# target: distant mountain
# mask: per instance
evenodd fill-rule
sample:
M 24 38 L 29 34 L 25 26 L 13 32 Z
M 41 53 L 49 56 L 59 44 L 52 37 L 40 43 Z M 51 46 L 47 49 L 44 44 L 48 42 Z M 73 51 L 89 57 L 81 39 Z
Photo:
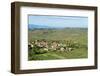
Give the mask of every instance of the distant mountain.
M 35 29 L 46 28 L 51 28 L 48 26 L 42 25 L 30 24 L 28 25 L 28 29 L 32 29 L 30 30 Z
M 71 28 L 83 28 L 81 27 L 60 27 L 62 26 L 58 27 L 60 26 L 56 27 L 43 25 L 30 24 L 29 23 L 28 27 L 29 30 L 38 29 L 58 29 Z
M 57 29 L 62 27 L 56 27 L 43 25 L 39 25 L 33 24 L 29 24 L 28 27 L 29 30 L 38 29 Z

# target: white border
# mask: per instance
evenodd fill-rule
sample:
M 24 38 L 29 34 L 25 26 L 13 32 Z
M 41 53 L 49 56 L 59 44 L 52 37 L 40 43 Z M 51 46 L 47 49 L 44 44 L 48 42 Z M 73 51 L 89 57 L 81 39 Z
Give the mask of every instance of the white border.
M 83 66 L 94 65 L 94 11 L 78 10 L 63 9 L 47 8 L 31 7 L 21 7 L 20 10 L 20 25 L 21 23 L 20 28 L 20 47 L 21 45 L 20 52 L 20 68 L 21 70 L 30 69 L 36 69 L 51 68 L 67 67 Z M 27 15 L 29 14 L 45 15 L 53 15 L 68 16 L 87 16 L 88 18 L 88 58 L 84 59 L 72 59 L 56 60 L 52 60 L 36 61 L 28 61 L 28 49 L 27 51 L 28 45 L 27 47 L 28 41 L 28 24 Z

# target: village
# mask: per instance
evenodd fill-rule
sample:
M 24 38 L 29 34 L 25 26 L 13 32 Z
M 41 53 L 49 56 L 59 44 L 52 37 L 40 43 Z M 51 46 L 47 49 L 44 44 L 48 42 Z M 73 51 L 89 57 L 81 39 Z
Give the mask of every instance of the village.
M 44 53 L 52 51 L 64 52 L 68 52 L 74 50 L 75 48 L 79 48 L 79 44 L 76 42 L 70 41 L 72 40 L 67 41 L 63 41 L 63 42 L 55 40 L 49 41 L 47 41 L 44 39 L 40 40 L 35 40 L 31 42 L 28 43 L 28 50 L 31 51 L 29 50 L 34 50 L 34 52 L 40 54 L 38 53 Z M 41 51 L 42 51 L 43 52 L 41 52 Z

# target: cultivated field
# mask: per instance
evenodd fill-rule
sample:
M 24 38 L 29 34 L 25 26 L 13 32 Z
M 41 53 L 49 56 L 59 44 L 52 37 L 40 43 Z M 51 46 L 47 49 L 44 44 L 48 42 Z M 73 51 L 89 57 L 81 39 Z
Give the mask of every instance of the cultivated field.
M 87 45 L 88 43 L 87 38 L 88 40 L 87 35 L 88 37 L 87 33 L 88 29 L 86 28 L 66 28 L 58 29 L 60 28 L 56 29 L 54 28 L 50 29 L 44 28 L 46 29 L 41 28 L 43 29 L 37 29 L 29 30 L 28 33 L 28 44 L 29 42 L 28 47 L 28 60 L 47 60 L 62 59 L 72 59 L 83 58 L 87 58 L 88 56 L 88 52 L 87 48 L 88 49 Z

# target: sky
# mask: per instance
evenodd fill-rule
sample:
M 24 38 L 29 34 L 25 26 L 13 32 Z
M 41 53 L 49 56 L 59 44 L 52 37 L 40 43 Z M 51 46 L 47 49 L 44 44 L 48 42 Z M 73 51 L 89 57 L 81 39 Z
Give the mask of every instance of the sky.
M 66 27 L 76 27 L 87 28 L 88 26 L 88 17 L 78 16 L 55 16 L 51 15 L 53 16 L 47 15 L 49 16 L 45 15 L 29 15 L 28 18 L 28 24 L 32 24 L 44 26 L 55 27 L 59 27 L 63 28 Z

